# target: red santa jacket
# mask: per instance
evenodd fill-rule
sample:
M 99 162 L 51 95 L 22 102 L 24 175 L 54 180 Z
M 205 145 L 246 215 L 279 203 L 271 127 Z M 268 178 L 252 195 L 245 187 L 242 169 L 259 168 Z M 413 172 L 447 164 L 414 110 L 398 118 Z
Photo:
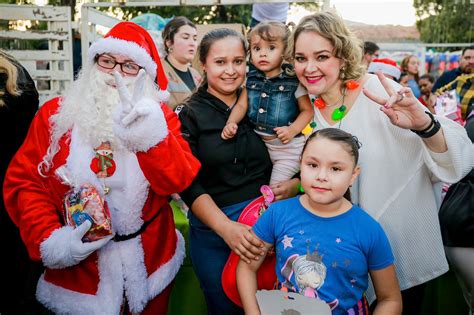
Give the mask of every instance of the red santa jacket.
M 172 213 L 168 203 L 168 195 L 182 191 L 192 182 L 200 167 L 198 160 L 193 156 L 187 143 L 181 136 L 179 120 L 175 114 L 162 103 L 162 107 L 168 127 L 168 133 L 164 139 L 146 152 L 113 153 L 117 159 L 117 178 L 110 177 L 112 183 L 117 183 L 123 188 L 105 196 L 110 207 L 114 232 L 125 235 L 136 231 L 160 209 L 160 213 L 141 235 L 129 240 L 120 242 L 111 241 L 77 265 L 60 269 L 46 269 L 38 284 L 37 293 L 38 300 L 55 312 L 78 314 L 117 314 L 120 310 L 125 288 L 128 304 L 133 313 L 139 312 L 173 280 L 184 258 L 184 242 L 180 233 L 175 230 Z M 63 226 L 62 199 L 69 187 L 61 183 L 53 173 L 57 168 L 66 164 L 72 173 L 83 183 L 93 183 L 101 192 L 101 183 L 90 169 L 90 162 L 94 155 L 94 149 L 84 143 L 73 129 L 60 139 L 60 151 L 54 156 L 52 169 L 43 178 L 38 171 L 38 165 L 48 150 L 50 135 L 50 116 L 57 112 L 60 99 L 53 99 L 44 105 L 37 114 L 31 126 L 26 140 L 11 162 L 5 179 L 4 194 L 6 207 L 13 220 L 19 227 L 22 238 L 33 260 L 44 260 L 41 244 Z

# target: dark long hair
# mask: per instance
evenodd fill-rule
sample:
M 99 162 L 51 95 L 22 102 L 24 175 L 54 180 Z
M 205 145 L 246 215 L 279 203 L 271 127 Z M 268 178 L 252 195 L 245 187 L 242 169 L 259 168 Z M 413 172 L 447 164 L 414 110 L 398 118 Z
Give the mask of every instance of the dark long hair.
M 309 136 L 304 146 L 302 152 L 302 156 L 306 149 L 308 144 L 312 141 L 316 139 L 321 138 L 327 139 L 333 141 L 341 142 L 349 154 L 353 157 L 355 167 L 358 163 L 359 159 L 359 149 L 361 148 L 361 144 L 356 136 L 337 128 L 324 128 L 316 131 Z M 351 201 L 350 189 L 348 188 L 344 195 L 347 200 Z

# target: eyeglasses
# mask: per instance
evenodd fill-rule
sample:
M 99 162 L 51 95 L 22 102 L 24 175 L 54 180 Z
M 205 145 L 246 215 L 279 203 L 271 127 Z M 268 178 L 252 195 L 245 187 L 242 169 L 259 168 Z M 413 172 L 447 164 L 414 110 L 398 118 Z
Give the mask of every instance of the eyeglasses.
M 96 58 L 96 60 L 97 64 L 101 67 L 105 69 L 113 69 L 115 68 L 117 64 L 119 64 L 122 72 L 129 75 L 137 75 L 140 70 L 142 67 L 132 62 L 117 62 L 116 60 L 105 55 L 101 55 Z

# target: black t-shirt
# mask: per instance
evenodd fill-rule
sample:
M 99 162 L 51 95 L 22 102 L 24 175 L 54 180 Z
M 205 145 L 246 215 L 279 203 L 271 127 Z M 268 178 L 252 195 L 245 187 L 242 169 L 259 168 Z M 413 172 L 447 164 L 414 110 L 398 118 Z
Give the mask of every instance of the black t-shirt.
M 230 113 L 229 107 L 219 99 L 207 92 L 207 85 L 199 88 L 183 106 L 179 106 L 176 111 L 182 124 L 182 130 L 183 138 L 187 140 L 193 153 L 200 161 L 202 165 L 197 177 L 190 187 L 180 194 L 187 204 L 191 205 L 197 197 L 203 194 L 209 194 L 217 205 L 221 207 L 235 204 L 260 196 L 260 187 L 269 182 L 272 166 L 265 144 L 253 130 L 252 126 L 246 117 L 241 121 L 236 135 L 232 139 L 226 140 L 221 139 L 221 132 L 225 125 Z
M 194 90 L 196 86 L 192 75 L 190 70 L 184 71 L 184 72 L 179 70 L 173 66 L 171 62 L 166 58 L 166 59 L 169 64 L 174 70 L 175 72 L 181 79 L 192 92 Z

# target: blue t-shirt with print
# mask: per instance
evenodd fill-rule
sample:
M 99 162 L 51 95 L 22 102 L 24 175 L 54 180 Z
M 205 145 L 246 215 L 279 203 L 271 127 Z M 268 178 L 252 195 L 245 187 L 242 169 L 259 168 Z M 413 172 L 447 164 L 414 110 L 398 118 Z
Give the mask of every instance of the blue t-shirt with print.
M 362 297 L 368 286 L 368 270 L 379 270 L 393 264 L 394 259 L 389 242 L 380 224 L 359 207 L 354 206 L 348 211 L 338 216 L 327 218 L 320 217 L 312 213 L 301 205 L 299 196 L 272 204 L 265 213 L 261 216 L 253 227 L 254 233 L 265 242 L 275 245 L 277 260 L 276 271 L 280 285 L 310 297 L 316 297 L 328 303 L 332 310 L 333 314 L 346 314 Z

